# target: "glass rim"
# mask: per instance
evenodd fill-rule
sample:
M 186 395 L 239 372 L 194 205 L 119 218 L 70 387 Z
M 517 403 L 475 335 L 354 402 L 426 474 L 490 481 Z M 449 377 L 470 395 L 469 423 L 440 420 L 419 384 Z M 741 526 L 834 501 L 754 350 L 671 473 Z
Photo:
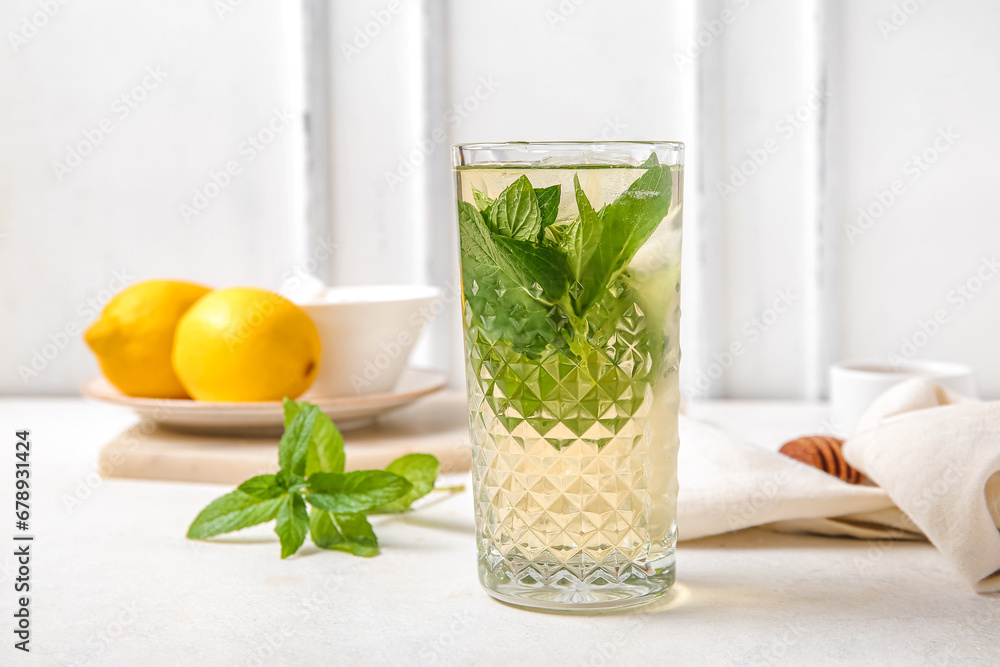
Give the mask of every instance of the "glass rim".
M 632 146 L 637 147 L 653 147 L 678 150 L 683 150 L 685 146 L 684 142 L 674 141 L 640 140 L 589 140 L 587 141 L 518 141 L 496 142 L 474 142 L 454 144 L 452 149 L 463 150 L 493 150 L 505 148 L 526 147 L 540 148 L 550 146 L 560 149 L 567 149 L 575 147 L 585 148 L 606 145 L 622 148 Z

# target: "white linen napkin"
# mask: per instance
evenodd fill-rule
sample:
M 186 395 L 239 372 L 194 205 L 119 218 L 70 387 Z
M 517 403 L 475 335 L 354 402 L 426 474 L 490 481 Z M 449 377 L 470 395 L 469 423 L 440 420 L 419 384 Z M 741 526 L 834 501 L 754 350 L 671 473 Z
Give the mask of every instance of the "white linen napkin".
M 680 421 L 678 522 L 680 539 L 692 539 L 758 525 L 775 530 L 888 539 L 929 539 L 978 592 L 1000 591 L 1000 403 L 977 403 L 941 389 L 929 381 L 916 379 L 894 387 L 873 404 L 844 448 L 845 459 L 878 485 L 850 485 L 835 477 L 773 451 L 746 442 L 682 415 Z
M 855 432 L 846 442 L 843 449 L 846 460 L 881 487 L 978 592 L 1000 591 L 1000 402 L 980 402 L 971 400 L 944 389 L 928 380 L 913 379 L 896 386 L 885 393 L 869 408 Z
M 856 534 L 849 529 L 842 531 L 831 530 L 826 521 L 830 517 L 892 509 L 894 505 L 887 493 L 877 487 L 847 484 L 836 477 L 786 456 L 740 439 L 682 415 L 680 419 L 680 446 L 678 460 L 678 531 L 681 539 L 691 539 L 778 522 L 796 522 L 786 528 L 833 534 Z

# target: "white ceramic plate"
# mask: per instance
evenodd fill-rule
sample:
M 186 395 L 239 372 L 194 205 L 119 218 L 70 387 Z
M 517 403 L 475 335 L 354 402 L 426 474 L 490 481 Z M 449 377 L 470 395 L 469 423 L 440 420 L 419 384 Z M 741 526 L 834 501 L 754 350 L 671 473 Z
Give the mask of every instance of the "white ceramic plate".
M 81 388 L 82 395 L 98 400 L 128 407 L 142 418 L 169 429 L 209 434 L 244 435 L 277 435 L 283 431 L 283 410 L 281 402 L 203 402 L 186 399 L 165 399 L 137 398 L 124 395 L 102 377 L 93 377 L 82 383 Z M 315 404 L 334 421 L 341 431 L 370 425 L 376 417 L 407 405 L 444 387 L 447 383 L 443 374 L 408 367 L 391 393 L 332 398 L 308 397 L 309 401 Z

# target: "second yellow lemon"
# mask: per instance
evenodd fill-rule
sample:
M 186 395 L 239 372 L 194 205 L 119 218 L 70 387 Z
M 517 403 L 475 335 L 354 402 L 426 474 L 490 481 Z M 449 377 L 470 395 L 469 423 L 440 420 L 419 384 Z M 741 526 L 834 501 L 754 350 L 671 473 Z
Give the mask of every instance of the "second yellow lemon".
M 315 325 L 302 309 L 277 294 L 255 288 L 230 288 L 211 292 L 195 303 L 180 320 L 174 338 L 173 367 L 183 386 L 194 399 L 208 401 L 267 401 L 298 397 L 312 385 L 320 362 L 321 346 Z

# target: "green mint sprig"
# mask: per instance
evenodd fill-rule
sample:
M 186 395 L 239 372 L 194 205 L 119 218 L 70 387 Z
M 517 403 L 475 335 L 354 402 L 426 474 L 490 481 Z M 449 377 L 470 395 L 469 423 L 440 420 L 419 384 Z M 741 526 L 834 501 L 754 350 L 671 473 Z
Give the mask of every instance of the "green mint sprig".
M 611 203 L 596 211 L 574 175 L 574 191 L 577 215 L 571 222 L 557 222 L 561 194 L 559 185 L 534 189 L 525 174 L 506 187 L 495 199 L 472 187 L 474 204 L 458 200 L 462 264 L 463 291 L 473 319 L 471 323 L 493 341 L 506 340 L 520 353 L 535 359 L 549 346 L 574 358 L 586 357 L 601 341 L 597 333 L 607 328 L 607 319 L 616 304 L 607 304 L 609 291 L 626 292 L 628 287 L 627 266 L 668 213 L 672 197 L 672 174 L 670 165 L 660 165 L 654 153 L 641 167 L 643 173 Z
M 379 554 L 378 541 L 366 515 L 408 512 L 413 502 L 432 491 L 439 472 L 439 463 L 435 456 L 424 454 L 408 454 L 390 463 L 386 470 L 364 470 L 345 473 L 344 439 L 333 422 L 313 404 L 284 399 L 285 430 L 279 444 L 279 473 L 254 476 L 238 486 L 236 490 L 213 501 L 195 518 L 186 535 L 190 539 L 205 539 L 274 520 L 281 545 L 281 557 L 286 558 L 297 552 L 309 534 L 317 547 L 368 557 Z M 452 487 L 441 490 L 454 491 L 462 487 Z

